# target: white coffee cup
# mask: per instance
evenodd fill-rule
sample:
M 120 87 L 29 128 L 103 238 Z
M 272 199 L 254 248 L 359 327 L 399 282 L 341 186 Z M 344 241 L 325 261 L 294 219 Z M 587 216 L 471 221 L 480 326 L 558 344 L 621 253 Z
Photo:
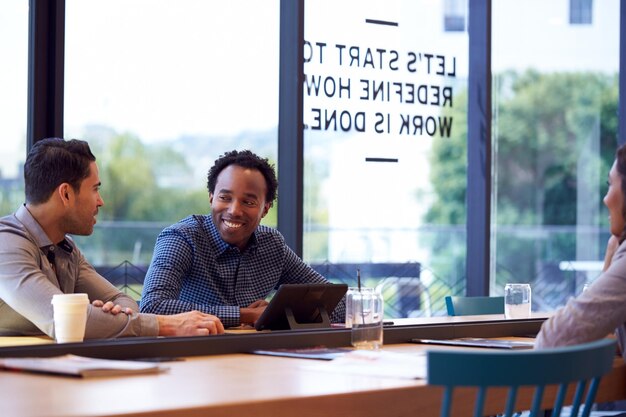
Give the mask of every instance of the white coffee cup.
M 61 343 L 82 342 L 84 338 L 87 316 L 87 308 L 89 304 L 88 294 L 80 293 L 74 294 L 57 294 L 53 296 L 52 301 L 54 316 L 54 332 L 57 343 Z

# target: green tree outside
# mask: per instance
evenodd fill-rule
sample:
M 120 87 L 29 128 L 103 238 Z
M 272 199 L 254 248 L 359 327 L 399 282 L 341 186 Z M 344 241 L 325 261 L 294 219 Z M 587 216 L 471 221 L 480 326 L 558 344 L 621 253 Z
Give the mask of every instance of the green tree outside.
M 497 75 L 494 79 L 493 169 L 496 210 L 492 213 L 492 222 L 500 226 L 575 226 L 577 222 L 577 163 L 581 152 L 585 152 L 585 141 L 599 130 L 600 155 L 590 156 L 599 158 L 593 166 L 599 167 L 601 181 L 596 185 L 600 190 L 600 199 L 594 203 L 602 206 L 601 198 L 606 190 L 606 176 L 612 163 L 617 142 L 617 76 L 591 73 L 542 73 L 531 70 L 521 73 L 511 71 Z M 437 198 L 424 220 L 432 224 L 460 224 L 465 222 L 466 182 L 466 100 L 460 93 L 457 108 L 449 111 L 455 119 L 455 131 L 450 139 L 435 141 L 431 160 L 432 182 Z M 512 276 L 529 280 L 541 275 L 541 263 L 575 258 L 575 234 L 562 234 L 548 242 L 529 236 L 515 238 L 503 232 L 496 237 L 497 257 L 496 279 L 505 282 Z M 452 268 L 461 264 L 449 258 L 449 253 L 438 251 L 435 245 L 434 250 L 435 257 L 446 258 Z M 592 225 L 607 226 L 603 210 L 598 218 L 593 220 Z

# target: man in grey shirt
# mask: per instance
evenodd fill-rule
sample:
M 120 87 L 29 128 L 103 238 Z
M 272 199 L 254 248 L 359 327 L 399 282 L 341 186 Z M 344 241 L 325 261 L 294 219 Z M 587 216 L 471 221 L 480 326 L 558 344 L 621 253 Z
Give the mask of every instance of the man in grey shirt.
M 137 303 L 100 276 L 85 259 L 68 234 L 90 235 L 96 222 L 97 211 L 104 203 L 99 192 L 101 184 L 95 159 L 85 141 L 51 138 L 38 141 L 30 151 L 24 166 L 26 204 L 20 207 L 14 214 L 0 218 L 0 335 L 26 335 L 45 334 L 54 338 L 53 311 L 51 303 L 53 295 L 64 293 L 87 293 L 91 302 L 88 311 L 85 339 L 131 336 L 205 335 L 223 333 L 223 326 L 217 317 L 196 311 L 173 315 L 140 314 Z

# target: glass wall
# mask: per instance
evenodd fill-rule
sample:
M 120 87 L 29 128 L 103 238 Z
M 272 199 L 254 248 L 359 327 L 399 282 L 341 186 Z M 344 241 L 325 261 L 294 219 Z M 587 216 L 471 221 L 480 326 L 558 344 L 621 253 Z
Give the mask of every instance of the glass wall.
M 620 1 L 616 0 L 586 2 L 592 9 L 583 23 L 569 19 L 578 10 L 568 10 L 581 2 L 494 0 L 493 5 L 492 61 L 493 79 L 493 177 L 491 294 L 500 294 L 506 282 L 528 282 L 532 285 L 534 310 L 547 311 L 565 303 L 568 297 L 578 294 L 585 283 L 593 280 L 600 273 L 608 232 L 607 212 L 601 201 L 606 191 L 606 181 L 617 144 L 618 114 L 619 28 Z
M 277 163 L 279 20 L 279 4 L 277 0 L 225 2 L 136 0 L 131 2 L 120 0 L 66 0 L 65 138 L 76 137 L 90 141 L 98 159 L 104 203 L 93 237 L 77 238 L 88 259 L 97 266 L 114 266 L 128 260 L 134 265 L 147 265 L 151 258 L 155 238 L 162 228 L 191 214 L 206 214 L 209 210 L 206 175 L 217 156 L 234 149 L 249 149 Z M 276 207 L 264 220 L 265 224 L 276 225 Z
M 28 42 L 28 0 L 10 0 L 3 2 L 0 6 L 0 54 L 4 64 L 0 73 L 0 126 L 2 126 L 2 150 L 0 154 L 0 216 L 14 212 L 20 204 L 24 202 L 23 177 L 23 165 L 26 153 L 27 110 Z
M 461 25 L 449 26 L 449 1 L 305 1 L 304 87 L 304 259 L 324 271 L 327 276 L 353 284 L 359 267 L 368 286 L 382 285 L 386 296 L 386 315 L 391 316 L 417 316 L 443 313 L 442 297 L 451 293 L 463 293 L 465 286 L 465 222 L 467 77 L 468 73 L 468 35 Z M 467 6 L 459 1 L 454 15 L 461 22 L 465 21 Z
M 467 0 L 315 1 L 305 2 L 304 82 L 304 259 L 331 278 L 354 284 L 358 267 L 366 284 L 384 286 L 389 316 L 442 314 L 442 295 L 464 294 L 466 257 L 468 8 Z M 273 0 L 217 3 L 198 0 L 165 1 L 161 0 L 66 0 L 64 136 L 89 139 L 99 160 L 105 203 L 95 235 L 77 240 L 96 266 L 114 266 L 126 261 L 143 267 L 150 261 L 155 235 L 164 227 L 192 213 L 208 213 L 205 175 L 213 160 L 226 150 L 248 148 L 276 162 L 278 113 L 279 1 Z M 493 82 L 493 139 L 492 193 L 491 211 L 491 294 L 500 295 L 505 282 L 531 282 L 537 310 L 556 308 L 598 275 L 609 231 L 602 196 L 617 140 L 617 116 L 620 1 L 493 0 L 492 62 Z M 28 1 L 4 1 L 0 18 L 0 55 L 10 63 L 0 75 L 0 122 L 6 136 L 0 156 L 0 214 L 12 212 L 23 200 L 22 172 L 26 132 Z M 276 208 L 266 217 L 265 224 L 276 225 Z

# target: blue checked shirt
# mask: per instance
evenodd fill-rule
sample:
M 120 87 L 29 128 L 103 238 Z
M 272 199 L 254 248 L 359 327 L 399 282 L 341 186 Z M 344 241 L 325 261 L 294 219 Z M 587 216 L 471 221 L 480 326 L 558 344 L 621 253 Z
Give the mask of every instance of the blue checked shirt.
M 157 239 L 151 264 L 146 275 L 140 306 L 142 312 L 160 314 L 175 314 L 192 310 L 196 310 L 215 315 L 220 318 L 225 327 L 239 326 L 240 322 L 239 307 L 246 307 L 256 300 L 264 299 L 281 284 L 292 283 L 328 283 L 326 279 L 308 266 L 286 245 L 283 237 L 277 230 L 261 225 L 257 228 L 244 252 L 222 240 L 210 216 L 193 215 L 163 230 Z M 331 322 L 343 322 L 345 318 L 345 300 L 342 300 L 331 315 Z

